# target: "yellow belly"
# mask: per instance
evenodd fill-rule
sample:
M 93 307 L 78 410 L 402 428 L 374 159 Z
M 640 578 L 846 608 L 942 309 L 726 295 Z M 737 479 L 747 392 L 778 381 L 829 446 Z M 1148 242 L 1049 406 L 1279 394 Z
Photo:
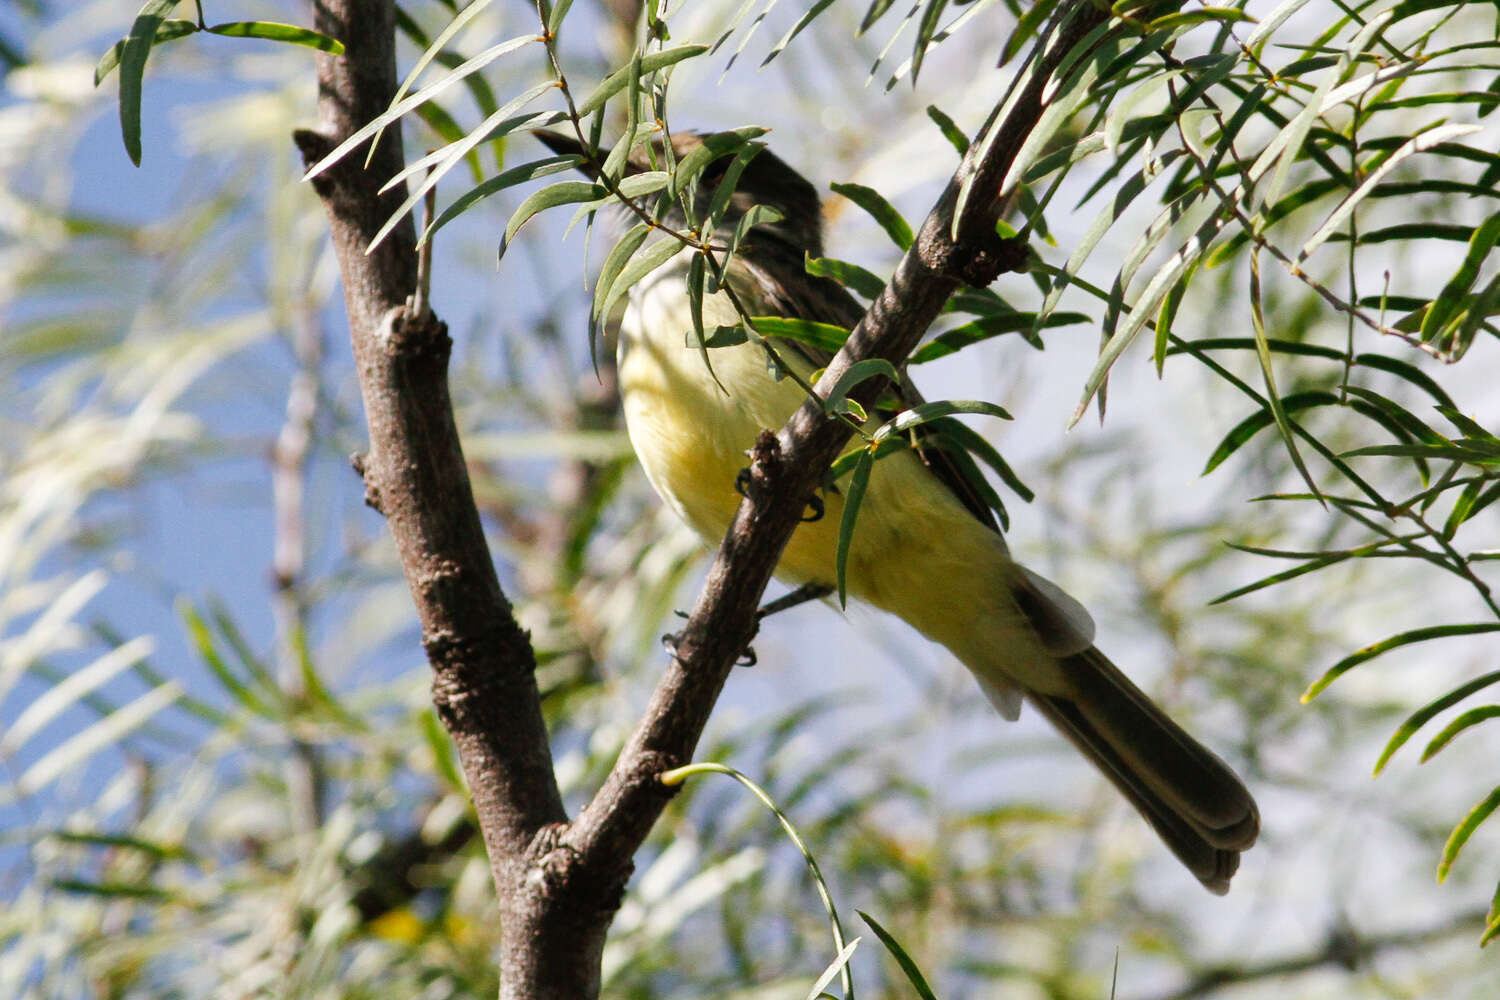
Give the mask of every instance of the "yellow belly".
M 752 342 L 706 352 L 688 345 L 691 327 L 681 269 L 667 265 L 635 290 L 621 330 L 619 375 L 629 437 L 656 492 L 710 544 L 719 543 L 741 499 L 735 488 L 736 477 L 748 464 L 747 453 L 761 429 L 779 429 L 804 399 L 803 391 L 790 379 L 773 379 L 762 348 Z M 1016 571 L 998 534 L 975 518 L 912 452 L 899 452 L 876 463 L 851 544 L 846 574 L 848 594 L 899 616 L 998 684 L 1008 677 L 1025 677 L 1030 687 L 1042 686 L 1032 674 L 1050 672 L 1052 658 L 1040 649 L 1013 602 L 1010 583 Z M 798 526 L 780 560 L 776 575 L 787 582 L 834 582 L 836 542 L 844 503 L 841 492 L 824 493 L 825 516 Z M 705 298 L 704 321 L 707 329 L 737 321 L 731 305 L 720 295 Z

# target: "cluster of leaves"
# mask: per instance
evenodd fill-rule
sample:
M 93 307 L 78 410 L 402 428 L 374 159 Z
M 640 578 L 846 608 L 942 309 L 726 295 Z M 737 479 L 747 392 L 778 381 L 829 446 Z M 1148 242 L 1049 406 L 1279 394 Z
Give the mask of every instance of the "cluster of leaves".
M 1179 56 L 1174 47 L 1181 28 L 1147 32 L 1136 46 L 1106 46 L 1061 89 L 1057 107 L 1075 103 L 1087 123 L 1071 145 L 1018 166 L 1029 181 L 1056 184 L 1074 162 L 1093 150 L 1111 149 L 1114 163 L 1088 191 L 1106 202 L 1053 280 L 1041 316 L 1073 285 L 1104 303 L 1103 343 L 1074 419 L 1104 390 L 1110 368 L 1142 330 L 1154 329 L 1157 369 L 1174 353 L 1193 357 L 1254 403 L 1255 411 L 1231 431 L 1207 463 L 1210 472 L 1262 429 L 1274 427 L 1307 489 L 1274 499 L 1323 504 L 1356 539 L 1346 545 L 1306 551 L 1255 550 L 1299 565 L 1224 595 L 1234 597 L 1353 559 L 1390 557 L 1420 560 L 1468 583 L 1487 616 L 1500 618 L 1489 588 L 1475 570 L 1488 548 L 1462 550 L 1455 538 L 1498 494 L 1490 433 L 1465 416 L 1435 380 L 1410 360 L 1356 348 L 1356 334 L 1382 334 L 1447 363 L 1459 361 L 1480 331 L 1499 335 L 1500 274 L 1489 277 L 1500 212 L 1472 226 L 1442 221 L 1471 214 L 1473 196 L 1491 200 L 1500 157 L 1468 142 L 1483 126 L 1449 119 L 1472 107 L 1485 117 L 1500 97 L 1464 86 L 1468 61 L 1500 44 L 1473 40 L 1449 22 L 1471 15 L 1458 5 L 1402 4 L 1366 15 L 1364 5 L 1331 24 L 1309 43 L 1286 47 L 1288 62 L 1272 62 L 1278 30 L 1304 5 L 1287 1 L 1243 38 L 1226 22 L 1205 47 Z M 1196 272 L 1247 257 L 1250 337 L 1179 338 L 1178 305 Z M 1345 329 L 1330 337 L 1317 326 L 1295 340 L 1267 333 L 1261 258 L 1271 257 L 1345 319 Z M 1438 292 L 1433 298 L 1387 288 L 1379 295 L 1358 294 L 1373 257 L 1399 243 L 1466 242 L 1467 249 L 1447 282 L 1434 282 L 1418 267 L 1401 270 Z M 1107 290 L 1079 281 L 1079 272 L 1103 237 L 1158 176 L 1161 207 L 1126 252 Z M 1493 631 L 1500 625 L 1489 620 L 1418 627 L 1372 645 L 1334 665 L 1308 691 L 1309 698 L 1346 671 L 1390 649 L 1436 638 Z M 1347 429 L 1357 441 L 1394 437 L 1397 444 L 1336 449 L 1307 420 L 1325 407 L 1366 422 Z M 1420 710 L 1394 737 L 1376 770 L 1416 727 L 1494 682 L 1489 676 L 1462 685 Z M 1493 793 L 1454 829 L 1439 871 L 1445 873 L 1473 829 L 1500 801 Z M 1347 243 L 1342 294 L 1331 289 L 1341 265 L 1316 266 L 1315 252 L 1334 240 Z M 1257 389 L 1218 360 L 1225 351 L 1255 357 L 1262 385 Z M 1315 387 L 1282 395 L 1277 386 L 1277 363 L 1284 370 L 1296 361 L 1295 377 Z M 1429 756 L 1459 732 L 1494 713 L 1468 712 L 1429 747 Z M 1355 470 L 1359 455 L 1403 459 L 1377 477 Z M 1406 401 L 1425 400 L 1457 430 L 1444 435 Z M 1500 931 L 1499 912 L 1493 913 L 1484 940 Z M 1314 452 L 1323 465 L 1316 476 L 1303 450 Z M 1154 254 L 1161 259 L 1151 274 L 1141 270 Z M 1438 162 L 1419 169 L 1419 153 Z
M 1042 330 L 1087 318 L 1061 309 L 1064 294 L 1084 294 L 1103 306 L 1103 343 L 1078 408 L 1103 400 L 1110 369 L 1143 331 L 1153 331 L 1155 362 L 1190 356 L 1247 398 L 1251 412 L 1228 433 L 1204 470 L 1210 472 L 1273 427 L 1307 489 L 1266 498 L 1337 513 L 1340 541 L 1303 550 L 1246 547 L 1296 566 L 1224 595 L 1228 599 L 1354 560 L 1399 557 L 1442 570 L 1470 585 L 1489 616 L 1500 616 L 1477 567 L 1494 546 L 1460 543 L 1495 497 L 1499 445 L 1416 363 L 1355 344 L 1355 334 L 1388 336 L 1439 361 L 1457 361 L 1492 323 L 1500 295 L 1491 260 L 1500 214 L 1471 225 L 1451 225 L 1455 204 L 1491 204 L 1500 158 L 1473 139 L 1477 126 L 1448 120 L 1474 109 L 1482 119 L 1500 99 L 1495 82 L 1476 90 L 1465 83 L 1465 68 L 1497 45 L 1460 36 L 1478 14 L 1457 4 L 1408 1 L 1367 16 L 1369 3 L 1348 9 L 1309 40 L 1283 43 L 1306 0 L 1287 0 L 1246 31 L 1239 10 L 1183 12 L 1121 6 L 1119 19 L 1056 79 L 1051 109 L 1016 165 L 1026 235 L 1049 236 L 1044 214 L 1073 172 L 1106 158 L 1083 198 L 1105 202 L 1062 266 L 1034 262 L 1040 304 L 1019 310 L 994 293 L 965 292 L 949 307 L 956 320 L 910 359 L 919 364 L 1009 331 L 1040 345 Z M 487 198 L 528 181 L 593 163 L 598 174 L 545 187 L 523 201 L 506 226 L 507 241 L 543 209 L 574 204 L 576 223 L 613 204 L 637 219 L 607 255 L 594 288 L 593 319 L 600 324 L 634 281 L 685 248 L 696 255 L 697 279 L 709 292 L 749 227 L 773 220 L 763 212 L 721 241 L 712 237 L 728 196 L 695 203 L 695 178 L 711 161 L 664 158 L 647 171 L 627 172 L 628 158 L 666 127 L 671 67 L 684 60 L 710 57 L 736 36 L 742 52 L 767 11 L 746 2 L 712 45 L 673 44 L 657 4 L 647 5 L 640 49 L 579 100 L 570 89 L 556 45 L 570 5 L 542 3 L 537 32 L 498 43 L 465 60 L 448 48 L 489 4 L 476 0 L 431 38 L 403 14 L 401 29 L 423 50 L 391 108 L 349 150 L 412 113 L 448 144 L 412 163 L 402 180 L 416 180 L 402 215 L 456 167 L 466 165 L 475 183 L 426 224 L 423 241 Z M 1021 493 L 1002 459 L 950 415 L 960 412 L 1004 413 L 988 404 L 938 403 L 918 414 L 871 427 L 847 402 L 845 384 L 824 402 L 867 435 L 836 473 L 868 477 L 876 457 L 908 444 L 912 422 L 930 420 Z M 69 850 L 111 851 L 98 875 L 69 889 L 119 907 L 158 905 L 154 875 L 183 860 L 181 842 L 94 843 L 94 834 L 68 833 Z M 200 654 L 247 718 L 297 729 L 311 710 L 272 699 L 250 653 L 221 618 L 217 638 L 193 625 Z M 1194 278 L 1249 256 L 1250 337 L 1185 337 L 1180 307 Z M 101 63 L 101 77 L 118 61 L 126 146 L 138 160 L 140 83 L 151 45 L 205 26 L 166 19 L 172 4 L 147 3 L 129 37 Z M 1268 331 L 1260 262 L 1269 257 L 1346 320 L 1342 339 L 1320 325 L 1295 338 Z M 1406 267 L 1413 287 L 1368 292 L 1370 256 L 1445 241 L 1466 247 L 1446 282 Z M 993 5 L 977 0 L 945 23 L 946 0 L 927 0 L 901 22 L 917 28 L 911 56 L 889 80 L 917 76 L 925 54 Z M 480 72 L 533 45 L 546 49 L 550 72 L 512 98 L 498 100 Z M 1489 618 L 1404 631 L 1334 665 L 1308 694 L 1384 651 L 1438 638 L 1496 630 Z M 505 140 L 517 131 L 566 126 L 589 152 L 507 165 Z M 741 334 L 836 349 L 847 331 L 742 315 Z M 1392 738 L 1380 766 L 1424 724 L 1500 679 L 1487 673 L 1424 706 Z M 899 249 L 910 244 L 911 229 L 877 192 L 850 186 L 839 190 L 877 219 Z M 1096 252 L 1127 218 L 1138 235 L 1102 284 L 1084 278 Z M 880 292 L 880 277 L 846 262 L 827 259 L 807 265 L 869 299 Z M 484 114 L 482 124 L 465 131 L 437 100 L 460 82 Z M 757 130 L 738 130 L 712 152 L 730 163 L 725 180 L 759 148 Z M 1012 56 L 1059 8 L 1046 2 L 1024 10 L 1005 51 Z M 1424 759 L 1500 709 L 1486 705 L 1463 713 L 1430 742 Z M 1443 870 L 1500 800 L 1493 792 L 1453 831 Z M 332 48 L 326 38 L 234 23 L 217 30 Z M 772 48 L 768 62 L 831 5 L 813 4 Z M 87 675 L 101 678 L 142 662 L 119 652 Z M 1349 418 L 1354 445 L 1329 446 L 1333 419 Z M 932 118 L 961 152 L 969 140 L 936 108 Z M 1452 431 L 1440 430 L 1409 399 L 1431 399 Z M 442 923 L 417 920 L 424 945 L 439 948 Z M 1343 292 L 1326 247 L 1346 243 Z M 1148 191 L 1163 205 L 1144 225 L 1133 221 Z M 790 809 L 816 782 L 772 791 Z M 350 725 L 317 697 L 319 726 Z M 860 27 L 872 29 L 893 5 L 876 0 Z M 561 109 L 525 113 L 526 106 L 556 92 Z M 723 330 L 702 330 L 704 350 L 732 340 Z M 492 149 L 498 173 L 486 179 L 479 153 Z M 418 89 L 416 79 L 433 64 L 447 71 Z M 642 925 L 641 940 L 660 944 L 659 925 Z M 725 904 L 724 921 L 744 929 L 734 904 Z M 395 732 L 412 736 L 421 722 L 413 715 Z M 372 790 L 389 775 L 373 771 L 362 777 Z M 689 222 L 676 228 L 662 221 L 676 210 Z M 713 873 L 730 886 L 740 879 L 727 868 Z M 1241 357 L 1253 364 L 1249 379 L 1235 370 Z M 1397 443 L 1368 446 L 1372 432 Z M 895 374 L 876 364 L 858 374 Z
M 1087 37 L 1056 73 L 1045 115 L 1022 149 L 1004 186 L 1019 188 L 1024 236 L 1049 236 L 1044 213 L 1076 169 L 1104 153 L 1110 160 L 1082 197 L 1105 202 L 1060 266 L 1033 261 L 1041 302 L 1030 312 L 989 291 L 965 291 L 949 307 L 971 318 L 939 334 L 910 361 L 919 364 L 1005 332 L 1019 332 L 1040 347 L 1042 330 L 1088 318 L 1058 311 L 1065 294 L 1082 292 L 1102 305 L 1101 347 L 1073 419 L 1096 400 L 1102 413 L 1110 368 L 1149 329 L 1158 371 L 1176 354 L 1194 357 L 1255 406 L 1209 459 L 1210 472 L 1261 429 L 1274 427 L 1307 489 L 1278 499 L 1322 503 L 1368 537 L 1337 549 L 1262 554 L 1300 560 L 1297 568 L 1234 591 L 1232 597 L 1349 559 L 1395 556 L 1422 560 L 1470 582 L 1490 615 L 1500 614 L 1473 566 L 1488 550 L 1460 552 L 1453 536 L 1495 499 L 1491 440 L 1420 367 L 1403 358 L 1355 348 L 1356 334 L 1385 336 L 1447 363 L 1460 360 L 1481 331 L 1499 334 L 1500 275 L 1490 274 L 1500 212 L 1469 226 L 1446 222 L 1459 198 L 1491 198 L 1500 158 L 1473 140 L 1483 125 L 1450 119 L 1472 109 L 1487 117 L 1500 95 L 1465 85 L 1466 68 L 1499 43 L 1465 37 L 1463 4 L 1421 3 L 1353 7 L 1308 41 L 1284 42 L 1306 0 L 1287 0 L 1253 25 L 1237 7 L 1183 13 L 1170 4 L 1119 6 L 1116 19 Z M 670 34 L 655 5 L 647 8 L 642 43 L 628 62 L 575 102 L 555 46 L 568 4 L 542 5 L 540 33 L 497 45 L 401 101 L 351 147 L 495 59 L 530 43 L 545 45 L 553 72 L 467 135 L 412 165 L 428 172 L 407 207 L 483 140 L 556 123 L 572 129 L 584 153 L 523 163 L 477 185 L 430 224 L 426 236 L 486 196 L 548 173 L 582 167 L 592 179 L 552 184 L 524 199 L 507 224 L 507 240 L 543 209 L 575 205 L 574 224 L 616 204 L 637 218 L 606 256 L 594 289 L 593 320 L 603 322 L 631 285 L 684 250 L 695 255 L 689 273 L 695 323 L 704 351 L 753 338 L 775 356 L 778 340 L 831 352 L 849 331 L 826 324 L 741 313 L 738 328 L 702 329 L 701 298 L 727 288 L 721 277 L 750 228 L 777 221 L 774 210 L 751 211 L 719 239 L 734 182 L 761 145 L 759 128 L 727 132 L 680 162 L 652 139 L 667 128 L 670 69 L 680 61 L 710 56 L 740 31 L 739 54 L 760 21 L 743 6 L 713 45 L 667 45 Z M 840 567 L 857 524 L 859 502 L 877 459 L 931 439 L 912 433 L 928 422 L 1003 521 L 1005 507 L 978 470 L 985 464 L 1024 497 L 1029 495 L 993 448 L 951 417 L 959 413 L 1007 414 L 982 401 L 934 401 L 875 422 L 846 397 L 861 379 L 899 374 L 883 361 L 863 362 L 820 401 L 829 414 L 850 421 L 862 440 L 832 471 L 847 476 Z M 1246 259 L 1251 336 L 1184 339 L 1177 331 L 1180 304 L 1196 275 Z M 1266 257 L 1343 317 L 1342 344 L 1273 336 L 1265 323 Z M 1461 260 L 1432 296 L 1386 287 L 1377 295 L 1358 291 L 1374 256 L 1437 241 L 1466 243 Z M 1149 191 L 1162 205 L 1138 230 L 1106 286 L 1083 277 L 1094 253 Z M 1309 413 L 1331 407 L 1369 422 L 1364 434 L 1391 435 L 1398 444 L 1356 447 L 1341 455 L 1305 424 Z M 1493 630 L 1488 621 L 1419 627 L 1336 664 L 1309 692 L 1385 650 L 1428 639 Z M 912 8 L 919 30 L 909 70 L 915 76 L 927 47 L 953 34 L 985 6 L 977 3 L 940 28 L 944 3 Z M 911 228 L 878 192 L 850 184 L 835 189 L 869 211 L 901 251 L 911 245 Z M 845 261 L 809 260 L 808 269 L 871 299 L 884 286 L 878 276 Z M 1435 403 L 1460 434 L 1450 440 L 1369 376 L 1387 377 Z M 1376 485 L 1348 460 L 1359 455 L 1406 459 L 1413 486 Z M 1500 802 L 1492 794 L 1455 830 L 1442 864 L 1445 872 L 1469 834 Z M 1298 362 L 1295 378 L 1317 382 L 1320 363 L 1332 376 L 1332 386 L 1284 393 L 1278 389 L 1277 365 Z M 1418 723 L 1484 687 L 1476 681 L 1427 706 L 1393 739 L 1392 752 Z M 706 207 L 694 203 L 699 174 L 720 158 L 730 163 Z M 1242 352 L 1257 361 L 1259 388 L 1216 359 L 1221 352 Z M 566 109 L 518 116 L 514 112 L 555 88 Z M 612 145 L 603 144 L 612 98 L 623 95 L 624 125 Z M 1029 12 L 1018 35 L 1023 38 L 1066 9 L 1043 5 Z M 828 6 L 814 4 L 770 51 L 767 62 Z M 935 108 L 932 116 L 961 153 L 969 141 Z M 1348 246 L 1343 268 L 1317 251 L 1340 241 Z M 891 5 L 876 3 L 860 28 L 870 28 Z M 1442 181 L 1425 177 L 1423 158 L 1441 163 Z M 1479 709 L 1460 720 L 1464 729 L 1495 714 Z M 1427 514 L 1439 502 L 1450 506 L 1440 527 Z M 999 142 L 994 120 L 973 141 Z M 1315 454 L 1334 481 L 1311 468 L 1305 450 Z M 777 365 L 813 393 L 810 383 L 785 363 Z M 1388 527 L 1386 520 L 1410 521 L 1409 532 Z M 461 25 L 457 19 L 424 61 Z M 1499 913 L 1485 937 L 1500 931 Z

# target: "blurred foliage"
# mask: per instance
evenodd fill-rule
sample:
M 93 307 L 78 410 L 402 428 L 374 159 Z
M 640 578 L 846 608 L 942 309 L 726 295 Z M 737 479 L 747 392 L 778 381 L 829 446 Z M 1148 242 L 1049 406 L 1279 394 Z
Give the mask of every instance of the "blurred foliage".
M 1493 707 L 1469 704 L 1494 678 L 1483 633 L 1500 621 L 1489 586 L 1500 416 L 1470 371 L 1494 351 L 1495 269 L 1493 15 L 1474 6 L 1417 3 L 1339 8 L 1292 2 L 1250 11 L 1127 8 L 1107 55 L 1077 66 L 1029 157 L 1020 205 L 1039 257 L 1031 273 L 958 300 L 927 353 L 1002 352 L 1017 403 L 1043 359 L 1007 332 L 1080 360 L 1084 401 L 1143 396 L 1119 358 L 1149 330 L 1152 362 L 1171 379 L 1136 423 L 1086 436 L 1023 471 L 1038 494 L 1017 548 L 1079 568 L 1059 575 L 1118 633 L 1169 665 L 1152 688 L 1249 773 L 1268 826 L 1227 904 L 1185 897 L 1140 824 L 1047 733 L 999 729 L 955 670 L 884 676 L 899 696 L 815 684 L 765 705 L 728 704 L 700 755 L 750 774 L 801 832 L 846 920 L 861 996 L 912 996 L 908 976 L 854 910 L 871 915 L 943 996 L 1088 997 L 1123 996 L 1485 997 L 1493 987 L 1474 948 L 1493 878 Z M 490 878 L 447 739 L 431 710 L 403 582 L 345 460 L 364 438 L 322 218 L 286 136 L 312 119 L 311 55 L 268 30 L 121 49 L 125 129 L 161 173 L 120 179 L 114 91 L 92 89 L 95 64 L 141 12 L 115 4 L 107 38 L 98 7 L 30 4 L 0 25 L 5 94 L 0 110 L 0 471 L 0 871 L 0 992 L 7 996 L 494 996 Z M 594 7 L 412 4 L 402 10 L 410 115 L 392 114 L 433 185 L 459 183 L 440 222 L 437 305 L 459 336 L 453 390 L 478 496 L 517 611 L 536 644 L 562 787 L 576 809 L 612 763 L 659 661 L 657 638 L 690 585 L 699 548 L 645 493 L 617 424 L 607 358 L 595 378 L 583 332 L 624 289 L 602 278 L 582 303 L 547 216 L 519 229 L 540 208 L 645 196 L 587 183 L 494 206 L 559 163 L 517 159 L 515 133 L 571 114 L 605 159 L 671 118 L 718 111 L 712 88 L 668 87 L 682 73 L 764 51 L 763 80 L 777 80 L 836 175 L 893 148 L 946 152 L 998 94 L 994 46 L 1018 58 L 1057 7 L 929 0 L 906 9 L 645 4 L 637 56 L 610 51 Z M 804 863 L 760 804 L 730 781 L 689 781 L 649 843 L 605 956 L 609 996 L 802 996 L 834 954 Z M 800 612 L 767 625 L 749 681 L 786 691 L 834 656 L 870 656 L 885 626 L 857 621 L 871 642 L 806 634 Z M 865 247 L 888 247 L 916 156 L 840 189 L 878 218 L 846 223 Z M 815 263 L 868 297 L 889 255 Z M 1161 471 L 1187 452 L 1209 474 L 1191 505 Z M 1414 776 L 1397 750 L 1420 732 L 1447 771 Z M 215 16 L 296 25 L 305 11 L 264 2 Z M 1084 316 L 1105 333 L 1097 356 L 1071 350 Z M 1416 879 L 1462 849 L 1445 892 Z M 825 136 L 824 116 L 841 101 L 854 124 Z M 1348 675 L 1302 710 L 1295 692 Z M 495 295 L 496 233 L 512 234 Z M 1405 653 L 1403 666 L 1362 666 L 1386 650 Z M 528 115 L 513 97 L 561 102 Z M 868 77 L 888 93 L 849 96 Z

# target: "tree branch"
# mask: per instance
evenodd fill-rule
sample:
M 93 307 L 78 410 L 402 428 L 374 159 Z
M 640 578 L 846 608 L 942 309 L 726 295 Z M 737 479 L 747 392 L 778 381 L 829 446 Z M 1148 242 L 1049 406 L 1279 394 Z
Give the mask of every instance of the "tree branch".
M 386 131 L 367 170 L 353 154 L 313 181 L 327 211 L 342 275 L 353 345 L 370 434 L 370 453 L 355 462 L 367 485 L 367 501 L 387 517 L 415 603 L 434 676 L 434 702 L 457 746 L 488 851 L 501 910 L 502 936 L 501 974 L 508 996 L 576 998 L 596 994 L 604 932 L 614 905 L 597 899 L 583 905 L 549 905 L 546 879 L 548 827 L 565 822 L 534 676 L 535 662 L 528 635 L 518 626 L 499 585 L 478 517 L 453 417 L 446 377 L 451 344 L 444 325 L 425 309 L 420 316 L 408 303 L 416 285 L 415 233 L 409 217 L 374 251 L 366 254 L 371 237 L 405 200 L 404 184 L 380 195 L 380 187 L 403 167 L 399 130 Z M 315 5 L 315 28 L 344 42 L 344 56 L 318 56 L 320 127 L 293 136 L 309 165 L 386 108 L 395 89 L 394 8 L 390 0 L 319 0 Z

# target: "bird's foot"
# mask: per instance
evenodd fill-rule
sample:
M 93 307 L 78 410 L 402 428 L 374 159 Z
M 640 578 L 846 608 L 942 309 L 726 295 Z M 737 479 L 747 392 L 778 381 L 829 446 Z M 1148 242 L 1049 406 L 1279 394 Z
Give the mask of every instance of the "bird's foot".
M 804 523 L 818 522 L 826 513 L 824 500 L 815 494 L 808 497 L 806 504 L 808 511 L 800 520 Z M 734 484 L 735 491 L 747 499 L 751 480 L 751 473 L 749 468 L 742 468 L 737 474 Z
M 772 614 L 787 610 L 808 602 L 822 599 L 834 591 L 833 586 L 817 582 L 805 584 L 786 594 L 762 606 L 757 612 L 757 620 L 762 620 Z

